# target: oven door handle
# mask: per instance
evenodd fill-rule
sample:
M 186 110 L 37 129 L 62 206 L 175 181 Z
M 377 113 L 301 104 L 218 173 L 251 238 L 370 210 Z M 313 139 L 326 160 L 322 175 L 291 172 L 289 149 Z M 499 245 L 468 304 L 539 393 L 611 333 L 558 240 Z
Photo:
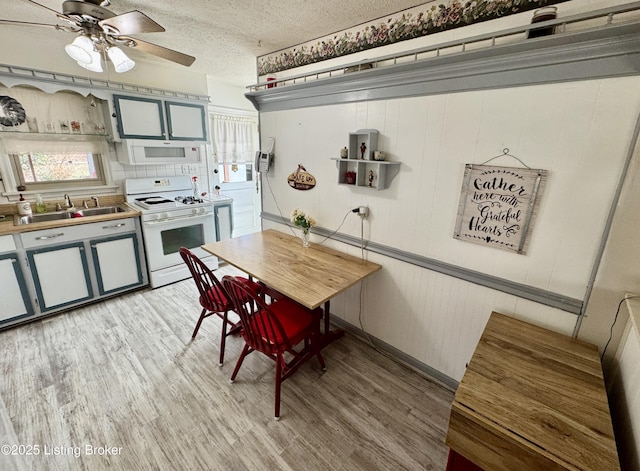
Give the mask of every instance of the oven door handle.
M 211 212 L 201 214 L 184 216 L 180 217 L 168 218 L 160 220 L 146 221 L 142 222 L 144 226 L 149 226 L 160 225 L 172 222 L 183 220 L 191 220 L 191 219 L 195 220 L 209 218 L 214 214 Z

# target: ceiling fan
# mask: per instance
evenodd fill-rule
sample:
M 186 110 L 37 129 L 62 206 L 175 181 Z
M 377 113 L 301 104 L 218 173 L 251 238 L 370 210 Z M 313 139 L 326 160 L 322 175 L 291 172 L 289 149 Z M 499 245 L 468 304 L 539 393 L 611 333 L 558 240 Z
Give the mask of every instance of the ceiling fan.
M 52 13 L 66 25 L 26 22 L 0 19 L 0 24 L 23 26 L 46 27 L 78 34 L 73 42 L 65 47 L 65 51 L 83 67 L 94 72 L 102 72 L 101 57 L 109 57 L 117 72 L 126 72 L 135 66 L 135 62 L 128 58 L 119 46 L 130 47 L 188 67 L 195 61 L 195 57 L 128 36 L 132 34 L 155 32 L 165 32 L 164 28 L 142 12 L 136 10 L 121 14 L 116 14 L 104 8 L 110 4 L 110 0 L 65 0 L 62 4 L 62 13 L 32 0 L 24 0 Z

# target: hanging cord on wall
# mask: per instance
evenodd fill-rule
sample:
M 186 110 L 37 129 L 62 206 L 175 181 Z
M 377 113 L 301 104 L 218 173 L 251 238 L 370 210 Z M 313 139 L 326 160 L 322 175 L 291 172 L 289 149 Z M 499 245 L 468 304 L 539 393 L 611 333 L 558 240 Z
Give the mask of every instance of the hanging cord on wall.
M 361 259 L 365 261 L 365 254 L 364 247 L 365 249 L 364 230 L 364 217 L 361 217 L 360 231 L 361 249 Z
M 265 177 L 267 182 L 267 186 L 269 190 L 275 204 L 277 208 L 278 212 L 282 219 L 289 219 L 284 217 L 284 216 L 271 187 L 269 178 L 267 173 Z M 344 224 L 348 215 L 352 212 L 352 210 L 348 210 L 338 228 L 331 233 L 319 242 L 318 241 L 318 245 L 322 245 L 330 238 L 338 232 Z M 290 224 L 285 224 L 289 229 L 293 235 L 297 237 L 297 235 Z
M 269 178 L 268 173 L 264 176 L 267 182 L 267 186 L 269 190 L 275 204 L 282 219 L 285 219 L 283 215 L 283 214 L 271 187 Z M 290 225 L 286 224 L 285 224 L 289 229 L 293 235 L 297 237 L 293 229 Z
M 340 230 L 340 229 L 344 224 L 348 215 L 353 211 L 349 210 L 348 210 L 346 214 L 344 216 L 342 221 L 338 227 L 337 229 L 336 229 L 331 233 L 319 242 L 318 241 L 318 245 L 322 245 L 323 244 Z
M 602 363 L 606 351 L 608 346 L 612 339 L 613 334 L 613 330 L 618 318 L 622 304 L 627 300 L 640 298 L 640 296 L 630 296 L 628 297 L 624 297 L 618 304 L 614 320 L 610 328 L 610 333 L 609 338 L 604 348 L 600 358 Z

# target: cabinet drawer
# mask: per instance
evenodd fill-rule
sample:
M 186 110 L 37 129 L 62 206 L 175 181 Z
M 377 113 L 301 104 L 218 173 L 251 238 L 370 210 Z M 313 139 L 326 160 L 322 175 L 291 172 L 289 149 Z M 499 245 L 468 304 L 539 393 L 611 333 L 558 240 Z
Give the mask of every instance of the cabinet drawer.
M 16 247 L 13 235 L 3 235 L 5 236 L 0 236 L 0 253 L 8 252 L 12 252 L 16 250 Z
M 135 222 L 135 218 L 124 218 L 74 226 L 61 227 L 24 233 L 20 234 L 22 242 L 24 248 L 30 248 L 41 247 L 53 244 L 57 244 L 80 240 L 132 232 L 136 230 Z

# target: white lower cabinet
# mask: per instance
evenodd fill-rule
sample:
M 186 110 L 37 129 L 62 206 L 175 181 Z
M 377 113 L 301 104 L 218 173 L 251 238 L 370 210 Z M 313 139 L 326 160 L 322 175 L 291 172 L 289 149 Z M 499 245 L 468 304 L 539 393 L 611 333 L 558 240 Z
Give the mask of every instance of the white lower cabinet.
M 16 243 L 13 247 L 0 244 L 0 289 L 3 307 L 0 311 L 0 328 L 34 319 L 39 317 L 148 284 L 148 278 L 143 253 L 141 232 L 139 222 L 135 217 L 118 220 L 21 233 L 15 236 Z M 14 251 L 3 254 L 1 250 Z
M 136 234 L 128 234 L 104 239 L 95 239 L 90 241 L 91 250 L 96 271 L 99 295 L 107 295 L 114 292 L 138 286 L 142 283 L 142 273 L 140 261 L 140 254 Z
M 223 203 L 214 205 L 216 236 L 216 241 L 223 241 L 231 238 L 233 233 L 233 216 L 232 203 Z
M 17 252 L 0 255 L 0 294 L 2 301 L 2 307 L 0 310 L 0 326 L 10 321 L 32 316 L 34 312 L 29 297 L 25 280 L 19 260 L 19 256 Z
M 71 304 L 87 301 L 93 297 L 90 275 L 83 241 L 26 251 L 37 294 L 40 310 L 46 312 L 56 309 L 62 308 Z

